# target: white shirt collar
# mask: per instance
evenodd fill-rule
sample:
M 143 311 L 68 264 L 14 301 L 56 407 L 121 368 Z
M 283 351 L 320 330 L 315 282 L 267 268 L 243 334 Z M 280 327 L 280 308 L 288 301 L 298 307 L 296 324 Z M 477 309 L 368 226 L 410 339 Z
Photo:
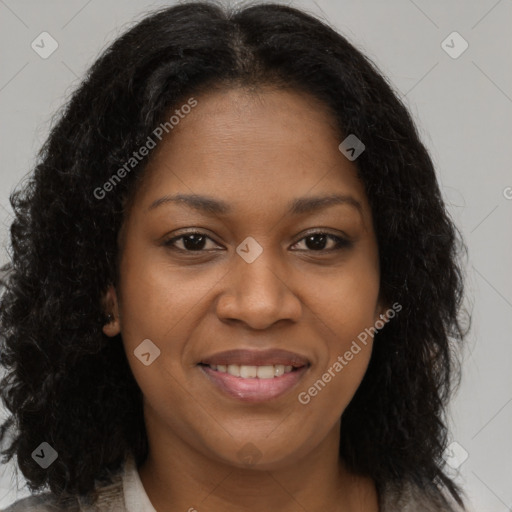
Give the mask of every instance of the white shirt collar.
M 123 476 L 123 490 L 126 507 L 126 512 L 156 512 L 147 495 L 142 483 L 132 454 L 127 454 Z

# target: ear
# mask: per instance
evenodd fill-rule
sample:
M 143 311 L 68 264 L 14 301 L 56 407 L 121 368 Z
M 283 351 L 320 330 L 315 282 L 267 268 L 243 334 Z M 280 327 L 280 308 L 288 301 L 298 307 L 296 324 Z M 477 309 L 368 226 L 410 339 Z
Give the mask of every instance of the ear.
M 106 316 L 110 316 L 106 323 L 102 329 L 105 335 L 112 337 L 118 335 L 121 331 L 118 302 L 117 295 L 116 291 L 113 285 L 110 285 L 108 289 L 103 298 L 103 304 Z
M 386 312 L 390 309 L 389 305 L 385 304 L 381 297 L 379 295 L 379 300 L 378 300 L 375 312 L 374 320 L 374 324 L 379 320 L 386 322 Z

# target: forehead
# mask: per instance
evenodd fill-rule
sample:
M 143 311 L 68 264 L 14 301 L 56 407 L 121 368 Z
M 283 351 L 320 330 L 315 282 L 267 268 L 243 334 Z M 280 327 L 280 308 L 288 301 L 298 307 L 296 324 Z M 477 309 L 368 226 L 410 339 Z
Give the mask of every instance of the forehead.
M 145 174 L 143 185 L 138 195 L 146 209 L 162 196 L 176 193 L 197 194 L 219 197 L 229 203 L 259 205 L 263 207 L 285 203 L 288 207 L 291 199 L 308 195 L 323 195 L 327 192 L 354 196 L 367 209 L 367 203 L 363 185 L 357 176 L 357 166 L 342 155 L 337 147 L 342 139 L 336 128 L 336 121 L 323 104 L 315 98 L 304 93 L 290 90 L 263 89 L 254 92 L 238 89 L 229 89 L 195 97 L 197 104 L 188 114 L 182 116 L 179 122 L 154 151 Z

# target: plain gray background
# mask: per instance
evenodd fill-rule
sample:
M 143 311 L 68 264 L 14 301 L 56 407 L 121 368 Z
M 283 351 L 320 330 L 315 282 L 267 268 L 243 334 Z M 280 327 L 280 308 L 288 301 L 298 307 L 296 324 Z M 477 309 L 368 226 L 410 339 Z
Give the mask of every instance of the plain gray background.
M 451 437 L 468 454 L 468 458 L 453 472 L 466 490 L 476 512 L 503 512 L 512 510 L 512 375 L 510 371 L 512 356 L 512 273 L 510 269 L 512 249 L 512 176 L 511 168 L 512 114 L 512 33 L 512 0 L 434 0 L 351 1 L 329 0 L 305 1 L 282 2 L 303 8 L 327 21 L 374 61 L 387 76 L 412 113 L 437 168 L 438 178 L 451 215 L 461 230 L 469 247 L 469 262 L 467 266 L 467 306 L 473 309 L 473 325 L 464 356 L 464 370 L 462 384 L 450 408 Z M 74 89 L 80 78 L 105 46 L 150 10 L 173 2 L 74 0 L 0 0 L 0 45 L 2 52 L 0 75 L 1 162 L 0 177 L 0 265 L 7 260 L 7 234 L 12 215 L 8 197 L 13 188 L 32 169 L 37 152 L 47 136 L 50 120 Z M 0 508 L 28 494 L 22 478 L 17 491 L 13 465 L 0 466 Z M 42 59 L 31 47 L 31 43 L 45 30 L 58 42 L 58 48 L 48 59 Z M 468 43 L 468 48 L 455 59 L 441 45 L 454 30 Z M 451 35 L 446 42 L 456 52 L 462 48 L 462 41 Z M 460 461 L 462 452 L 458 448 L 451 456 Z

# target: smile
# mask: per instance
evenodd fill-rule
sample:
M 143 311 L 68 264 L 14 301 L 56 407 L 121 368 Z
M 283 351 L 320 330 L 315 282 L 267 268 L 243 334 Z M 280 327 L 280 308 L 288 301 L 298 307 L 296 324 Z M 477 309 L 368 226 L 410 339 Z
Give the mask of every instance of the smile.
M 303 377 L 309 366 L 294 367 L 290 365 L 267 365 L 261 366 L 232 364 L 228 365 L 217 365 L 199 364 L 200 369 L 217 390 L 232 398 L 248 402 L 262 402 L 277 398 L 293 388 Z
M 237 364 L 223 365 L 207 365 L 212 369 L 222 373 L 227 373 L 236 377 L 248 378 L 271 379 L 275 377 L 279 377 L 286 373 L 292 372 L 293 368 L 291 365 L 264 365 L 260 366 L 246 365 L 235 365 Z

